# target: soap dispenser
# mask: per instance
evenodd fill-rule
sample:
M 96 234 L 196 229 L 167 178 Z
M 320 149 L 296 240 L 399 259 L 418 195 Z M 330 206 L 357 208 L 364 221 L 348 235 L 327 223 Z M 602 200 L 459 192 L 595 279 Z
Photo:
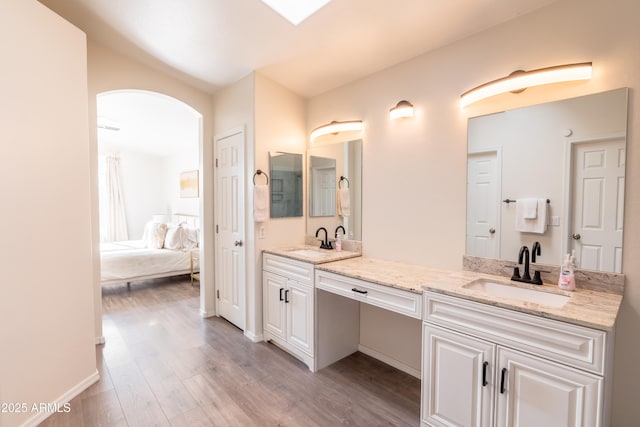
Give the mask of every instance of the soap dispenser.
M 340 234 L 336 234 L 335 247 L 336 252 L 338 252 L 342 251 L 342 243 L 340 238 Z
M 575 288 L 575 277 L 573 264 L 571 259 L 575 260 L 575 255 L 571 256 L 571 255 L 567 253 L 563 265 L 561 266 L 559 279 L 558 284 L 559 288 L 568 291 L 573 291 Z

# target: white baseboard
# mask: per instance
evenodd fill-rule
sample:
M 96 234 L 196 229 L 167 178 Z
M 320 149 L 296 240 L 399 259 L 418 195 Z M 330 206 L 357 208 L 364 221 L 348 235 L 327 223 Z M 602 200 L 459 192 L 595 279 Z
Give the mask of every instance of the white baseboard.
M 245 331 L 244 334 L 247 338 L 248 338 L 253 342 L 260 342 L 264 341 L 264 335 L 262 334 L 253 334 L 255 333 L 249 331 Z
M 359 351 L 365 354 L 381 361 L 393 367 L 402 371 L 419 379 L 421 378 L 421 374 L 420 370 L 418 370 L 386 355 L 379 352 L 368 347 L 364 346 L 361 343 L 358 347 Z
M 96 345 L 100 345 L 105 344 L 105 337 L 103 336 L 98 336 L 100 337 L 96 337 L 95 342 Z
M 210 312 L 202 310 L 200 312 L 201 317 L 204 318 L 214 317 L 216 315 L 215 312 Z
M 99 371 L 96 371 L 66 392 L 57 399 L 49 404 L 52 406 L 58 406 L 59 408 L 63 408 L 63 406 L 100 379 Z M 40 412 L 25 422 L 21 427 L 36 427 L 52 414 L 52 412 Z

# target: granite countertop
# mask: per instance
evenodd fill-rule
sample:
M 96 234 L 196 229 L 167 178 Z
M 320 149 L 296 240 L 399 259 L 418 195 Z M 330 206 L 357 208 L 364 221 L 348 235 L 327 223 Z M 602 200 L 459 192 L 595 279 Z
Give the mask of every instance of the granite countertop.
M 321 249 L 319 247 L 310 245 L 299 245 L 286 247 L 264 249 L 263 252 L 281 256 L 300 261 L 307 262 L 316 265 L 362 256 L 360 252 L 340 251 Z M 300 252 L 306 250 L 315 252 L 319 255 L 308 256 Z
M 562 291 L 554 284 L 532 285 L 510 281 L 508 277 L 498 276 L 470 271 L 455 271 L 438 269 L 364 257 L 359 257 L 317 265 L 316 269 L 346 276 L 417 293 L 427 290 L 521 312 L 583 326 L 609 331 L 613 329 L 622 298 L 619 294 L 579 288 L 572 292 Z M 489 295 L 479 290 L 465 289 L 465 285 L 479 278 L 523 288 L 565 295 L 570 297 L 569 301 L 560 308 L 556 308 L 518 299 Z
M 426 281 L 433 281 L 447 276 L 451 272 L 446 270 L 442 270 L 396 262 L 376 259 L 365 257 L 360 257 L 333 262 L 317 266 L 316 269 L 342 275 L 345 276 L 421 294 L 423 290 L 421 285 Z
M 533 285 L 510 281 L 508 277 L 498 276 L 470 271 L 451 272 L 451 273 L 436 280 L 425 280 L 422 285 L 423 289 L 504 308 L 601 330 L 609 331 L 613 329 L 623 296 L 615 293 L 579 288 L 572 292 L 563 291 L 553 284 Z M 561 307 L 557 308 L 518 299 L 489 295 L 481 291 L 463 288 L 465 285 L 479 278 L 523 288 L 569 296 L 570 300 Z

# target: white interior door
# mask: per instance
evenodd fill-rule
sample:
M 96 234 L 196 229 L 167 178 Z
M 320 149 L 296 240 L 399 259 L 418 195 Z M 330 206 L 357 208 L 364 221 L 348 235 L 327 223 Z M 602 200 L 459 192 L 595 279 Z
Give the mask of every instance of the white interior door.
M 245 214 L 244 203 L 244 131 L 237 131 L 216 140 L 216 178 L 215 194 L 217 219 L 216 224 L 216 287 L 218 302 L 218 314 L 231 322 L 243 330 L 245 329 L 245 260 L 244 229 Z
M 314 216 L 333 216 L 336 212 L 336 171 L 335 166 L 331 168 L 313 168 L 312 172 L 314 185 L 313 200 Z
M 572 163 L 574 169 L 572 186 L 573 206 L 570 249 L 575 249 L 578 266 L 585 269 L 600 270 L 620 273 L 622 269 L 622 246 L 625 174 L 625 140 L 621 138 L 601 141 L 574 144 Z
M 468 158 L 467 189 L 467 219 L 466 254 L 476 256 L 491 258 L 499 258 L 500 246 L 500 174 L 499 151 L 491 151 L 479 153 L 469 153 Z

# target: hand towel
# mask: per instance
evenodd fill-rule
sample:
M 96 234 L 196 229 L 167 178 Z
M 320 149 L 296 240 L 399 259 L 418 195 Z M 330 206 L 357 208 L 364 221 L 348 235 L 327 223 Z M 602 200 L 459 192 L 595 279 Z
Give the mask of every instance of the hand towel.
M 548 205 L 545 199 L 536 199 L 536 203 L 537 207 L 536 212 L 536 218 L 532 219 L 525 218 L 525 210 L 524 203 L 521 207 L 521 202 L 519 199 L 516 204 L 516 231 L 521 232 L 543 234 L 546 232 L 548 221 Z
M 257 184 L 254 188 L 254 221 L 257 223 L 263 222 L 268 219 L 268 207 L 269 189 L 268 185 L 264 184 Z
M 525 219 L 537 219 L 538 200 L 534 198 L 525 198 L 523 199 L 517 199 L 517 205 L 516 214 L 521 216 Z
M 345 188 L 339 188 L 337 198 L 337 214 L 343 217 L 347 217 L 350 216 L 350 195 L 349 188 L 347 187 Z

